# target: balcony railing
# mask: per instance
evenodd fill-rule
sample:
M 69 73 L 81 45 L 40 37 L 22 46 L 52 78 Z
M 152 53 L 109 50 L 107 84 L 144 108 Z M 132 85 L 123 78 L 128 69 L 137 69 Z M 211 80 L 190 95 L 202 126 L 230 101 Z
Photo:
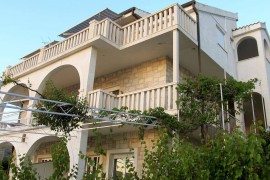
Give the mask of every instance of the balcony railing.
M 88 93 L 88 98 L 89 106 L 93 108 L 97 108 L 110 109 L 115 108 L 113 107 L 119 108 L 123 106 L 127 106 L 129 110 L 134 110 L 134 109 L 143 111 L 152 108 L 159 107 L 163 107 L 167 111 L 177 110 L 176 102 L 177 98 L 176 83 L 170 83 L 162 86 L 144 89 L 137 91 L 132 92 L 118 95 L 113 94 L 100 89 L 92 91 Z
M 18 64 L 10 68 L 8 68 L 7 73 L 12 74 L 14 77 L 22 73 L 43 63 L 51 60 L 58 56 L 63 54 L 84 44 L 93 40 L 91 39 L 102 37 L 106 39 L 120 48 L 124 48 L 128 45 L 138 42 L 145 38 L 150 38 L 156 35 L 172 30 L 172 28 L 177 28 L 190 37 L 193 41 L 197 41 L 197 28 L 195 20 L 188 14 L 185 11 L 182 7 L 177 4 L 140 19 L 127 25 L 123 27 L 120 26 L 111 20 L 107 18 L 99 22 L 94 20 L 89 23 L 89 27 L 53 45 L 43 49 L 38 53 Z

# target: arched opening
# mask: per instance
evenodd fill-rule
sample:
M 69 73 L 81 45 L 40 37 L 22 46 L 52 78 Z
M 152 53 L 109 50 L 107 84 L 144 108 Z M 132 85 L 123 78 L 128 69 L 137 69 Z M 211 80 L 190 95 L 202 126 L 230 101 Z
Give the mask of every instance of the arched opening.
M 265 55 L 266 59 L 270 62 L 270 50 L 268 45 L 265 39 L 264 41 L 264 45 Z
M 53 163 L 52 154 L 54 151 L 54 146 L 60 141 L 59 137 L 53 136 L 47 136 L 41 138 L 34 143 L 29 150 L 26 155 L 27 156 L 30 158 L 39 175 L 44 179 L 45 179 L 51 176 L 54 171 L 53 167 Z M 69 154 L 67 154 L 68 159 L 69 158 Z M 69 167 L 69 164 L 67 164 L 67 167 Z M 68 147 L 63 147 L 66 148 Z
M 14 146 L 9 142 L 4 142 L 0 144 L 0 164 L 1 162 L 0 167 L 1 165 L 3 169 L 7 174 L 7 176 L 10 172 L 10 168 L 9 159 L 12 157 L 16 157 L 16 152 Z M 16 159 L 13 160 L 16 162 Z
M 44 88 L 47 81 L 52 81 L 53 83 L 57 88 L 61 88 L 65 90 L 66 92 L 71 93 L 78 93 L 78 91 L 80 87 L 80 79 L 79 74 L 77 70 L 74 66 L 70 65 L 63 65 L 65 66 L 61 66 L 53 70 L 45 77 L 38 90 L 40 91 L 41 93 Z
M 252 94 L 252 98 L 248 101 L 244 103 L 244 110 L 245 128 L 247 133 L 250 133 L 255 131 L 255 127 L 257 129 L 259 125 L 264 127 L 267 126 L 265 118 L 265 113 L 264 108 L 265 110 L 264 100 L 261 94 L 255 92 Z M 253 108 L 252 105 L 252 100 L 253 102 Z
M 15 109 L 16 107 L 19 108 L 23 107 L 24 108 L 28 107 L 29 103 L 29 99 L 26 99 L 22 97 L 17 97 L 10 95 L 5 95 L 4 99 L 3 97 L 3 102 L 7 102 L 6 107 L 5 107 L 0 110 L 1 114 L 1 119 L 0 117 L 1 122 L 8 123 L 18 123 L 27 124 L 28 121 L 27 116 L 27 112 L 22 110 Z M 22 85 L 17 85 L 12 88 L 8 91 L 9 93 L 18 94 L 20 95 L 29 96 L 29 90 L 26 88 L 24 88 L 25 84 L 20 84 Z
M 257 43 L 256 39 L 252 38 L 246 38 L 248 39 L 244 39 L 242 42 L 241 41 L 237 48 L 238 57 L 238 61 L 239 61 L 251 58 L 258 56 L 259 56 Z

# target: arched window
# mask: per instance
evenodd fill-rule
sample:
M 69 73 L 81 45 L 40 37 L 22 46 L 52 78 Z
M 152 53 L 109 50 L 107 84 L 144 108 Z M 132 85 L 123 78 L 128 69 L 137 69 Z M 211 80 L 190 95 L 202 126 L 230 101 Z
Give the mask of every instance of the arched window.
M 268 45 L 265 39 L 264 41 L 264 45 L 265 55 L 266 59 L 270 62 L 270 50 Z
M 264 108 L 265 109 L 264 99 L 261 94 L 257 93 L 258 92 L 253 92 L 252 95 L 252 99 L 249 100 L 244 103 L 244 110 L 245 128 L 247 133 L 253 132 L 255 131 L 253 131 L 256 126 L 257 129 L 260 125 L 261 126 L 267 127 L 266 116 Z M 256 119 L 253 119 L 253 115 L 254 117 Z M 253 102 L 253 107 L 252 104 L 252 100 Z M 263 124 L 260 124 L 261 123 Z
M 239 61 L 254 57 L 258 56 L 259 55 L 258 50 L 257 42 L 256 39 L 252 38 L 249 38 L 244 40 L 238 45 L 237 49 L 238 57 L 238 59 Z

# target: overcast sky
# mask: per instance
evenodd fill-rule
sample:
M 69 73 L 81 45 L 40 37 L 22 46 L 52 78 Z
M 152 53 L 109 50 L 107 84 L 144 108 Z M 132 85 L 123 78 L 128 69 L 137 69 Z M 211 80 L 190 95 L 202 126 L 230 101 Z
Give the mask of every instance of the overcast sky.
M 155 12 L 177 2 L 177 3 L 182 4 L 188 1 L 183 0 L 109 0 L 28 0 L 1 0 L 0 7 L 0 73 L 9 65 L 14 65 L 20 62 L 20 58 L 29 53 L 43 46 L 44 44 L 54 40 L 61 40 L 57 35 L 104 9 L 109 8 L 118 13 L 134 6 L 151 13 Z M 237 13 L 239 18 L 238 27 L 260 21 L 262 22 L 266 22 L 269 30 L 270 26 L 270 15 L 269 10 L 270 0 L 199 0 L 199 2 L 222 9 Z

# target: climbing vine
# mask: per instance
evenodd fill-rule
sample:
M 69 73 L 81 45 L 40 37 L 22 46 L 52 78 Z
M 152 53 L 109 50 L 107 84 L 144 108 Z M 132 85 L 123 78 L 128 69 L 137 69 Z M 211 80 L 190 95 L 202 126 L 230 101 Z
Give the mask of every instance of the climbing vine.
M 199 77 L 193 78 L 187 77 L 182 83 L 178 84 L 177 88 L 178 96 L 177 104 L 179 108 L 179 122 L 183 127 L 183 133 L 194 131 L 200 127 L 201 129 L 201 137 L 203 140 L 207 140 L 208 128 L 210 125 L 214 125 L 220 128 L 221 120 L 221 114 L 232 113 L 232 114 L 239 113 L 243 111 L 242 106 L 245 101 L 250 98 L 250 96 L 255 87 L 255 83 L 257 82 L 257 79 L 252 79 L 247 82 L 241 82 L 237 81 L 230 77 L 225 80 L 221 80 L 217 78 L 213 77 L 208 77 L 201 75 L 197 76 Z M 230 103 L 235 103 L 237 107 L 235 108 L 226 109 Z M 222 88 L 223 102 L 221 99 L 221 86 Z M 222 113 L 222 104 L 226 110 Z
M 231 113 L 238 113 L 243 110 L 242 103 L 249 98 L 255 86 L 256 78 L 247 82 L 239 82 L 229 78 L 225 81 L 214 78 L 200 76 L 196 78 L 188 78 L 182 83 L 177 86 L 177 91 L 179 96 L 177 103 L 179 110 L 179 116 L 166 113 L 164 109 L 159 107 L 142 112 L 135 110 L 128 110 L 126 106 L 114 111 L 122 111 L 156 117 L 159 125 L 160 132 L 159 139 L 153 142 L 154 146 L 148 147 L 143 140 L 145 127 L 139 126 L 139 136 L 145 146 L 143 169 L 140 177 L 130 163 L 128 176 L 122 179 L 142 179 L 146 180 L 155 179 L 269 179 L 270 159 L 269 133 L 262 129 L 260 130 L 260 134 L 251 134 L 247 136 L 237 130 L 231 134 L 221 133 L 214 139 L 204 140 L 207 136 L 207 127 L 211 125 L 220 126 L 220 121 L 219 117 L 221 110 L 221 102 L 226 107 L 230 102 L 234 102 L 237 106 L 236 111 L 229 109 L 225 109 Z M 76 128 L 80 127 L 79 123 L 87 120 L 87 105 L 85 100 L 78 100 L 75 95 L 67 95 L 64 91 L 55 87 L 52 83 L 48 82 L 42 95 L 48 99 L 66 102 L 68 103 L 68 107 L 53 107 L 49 102 L 39 103 L 36 106 L 39 110 L 51 108 L 54 112 L 59 112 L 60 108 L 69 109 L 69 104 L 75 108 L 70 111 L 70 114 L 75 114 L 79 117 L 64 117 L 57 115 L 49 115 L 38 113 L 34 115 L 37 120 L 38 125 L 48 125 L 52 130 L 65 132 L 67 135 Z M 64 138 L 52 148 L 53 165 L 55 170 L 49 179 L 60 179 L 65 180 L 77 177 L 78 167 L 75 165 L 68 175 L 69 159 L 66 147 L 67 139 Z M 14 179 L 38 179 L 38 175 L 31 162 L 27 157 L 23 156 L 19 159 L 20 166 L 11 165 Z M 96 170 L 84 173 L 83 179 L 105 179 L 105 175 L 102 170 L 102 165 L 96 165 L 94 161 L 80 153 L 81 158 L 87 161 L 87 166 Z M 196 145 L 185 136 L 188 132 L 192 132 L 198 128 L 202 129 L 204 144 Z M 103 135 L 96 131 L 96 135 L 101 139 L 97 153 L 102 154 L 106 154 L 102 150 Z M 220 101 L 220 84 L 222 85 L 224 101 Z M 106 112 L 100 112 L 103 116 L 114 115 Z
M 65 112 L 70 115 L 76 115 L 74 116 L 68 116 L 55 114 L 39 113 L 32 113 L 36 120 L 36 125 L 44 125 L 48 126 L 52 130 L 59 132 L 63 132 L 66 134 L 68 134 L 75 129 L 80 127 L 80 124 L 90 118 L 88 115 L 88 109 L 87 102 L 85 98 L 78 98 L 76 94 L 72 94 L 66 93 L 63 89 L 57 88 L 54 85 L 51 81 L 48 81 L 45 86 L 45 88 L 43 91 L 43 96 L 50 100 L 65 102 L 65 104 L 61 105 L 62 104 L 56 105 L 53 103 L 45 101 L 41 101 L 34 106 L 39 110 L 48 110 L 52 112 L 64 113 Z

